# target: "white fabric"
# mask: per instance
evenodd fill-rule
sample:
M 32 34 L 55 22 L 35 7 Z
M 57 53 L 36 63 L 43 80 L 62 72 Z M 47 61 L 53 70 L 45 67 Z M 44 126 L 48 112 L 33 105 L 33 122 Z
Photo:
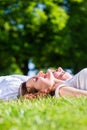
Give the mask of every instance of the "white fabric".
M 66 81 L 65 84 L 72 87 L 83 90 L 87 90 L 87 68 L 86 68 L 82 70 L 71 78 L 71 79 Z
M 85 90 L 87 91 L 87 68 L 84 69 L 80 71 L 80 72 L 75 75 L 70 79 L 66 81 L 64 81 L 66 82 L 62 84 L 57 87 L 55 91 L 55 96 L 58 97 L 59 97 L 59 91 L 60 87 L 68 86 L 73 87 L 78 89 Z M 57 96 L 57 94 L 58 94 L 58 95 Z
M 58 99 L 60 96 L 60 88 L 65 86 L 65 84 L 62 84 L 58 86 L 55 91 L 55 95 Z
M 22 82 L 24 82 L 29 79 L 29 76 L 17 75 L 10 75 L 8 76 L 1 76 L 0 79 L 0 100 L 7 100 L 16 99 L 18 95 L 18 90 Z

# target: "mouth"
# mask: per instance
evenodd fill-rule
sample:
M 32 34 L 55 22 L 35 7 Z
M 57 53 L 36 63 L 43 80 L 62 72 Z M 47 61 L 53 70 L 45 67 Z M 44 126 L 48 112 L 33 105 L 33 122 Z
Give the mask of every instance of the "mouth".
M 47 73 L 42 73 L 44 74 L 40 75 L 40 77 L 44 78 L 44 79 L 48 77 L 48 72 L 45 72 Z
M 50 72 L 43 73 L 42 71 L 40 74 L 39 72 L 39 77 L 46 78 L 48 77 L 49 73 Z M 54 76 L 54 71 L 52 72 L 53 74 Z
M 43 73 L 41 73 L 40 72 L 39 77 L 46 78 L 47 74 Z
M 43 78 L 47 78 L 47 73 L 43 75 Z

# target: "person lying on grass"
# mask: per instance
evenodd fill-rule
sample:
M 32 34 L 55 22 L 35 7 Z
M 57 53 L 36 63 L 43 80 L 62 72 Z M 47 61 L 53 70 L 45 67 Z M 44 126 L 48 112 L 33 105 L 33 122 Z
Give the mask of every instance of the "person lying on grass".
M 65 71 L 60 67 L 58 67 L 58 68 L 54 70 L 50 69 L 50 70 L 53 74 L 55 78 L 63 80 L 67 80 L 73 77 L 72 76 L 70 73 L 69 73 Z M 42 72 L 44 71 L 39 71 L 39 74 L 38 72 L 37 76 L 42 77 L 44 77 L 45 78 L 47 74 L 47 73 Z
M 37 75 L 30 78 L 28 77 L 30 76 L 17 75 L 1 76 L 0 79 L 0 99 L 3 100 L 7 100 L 7 101 L 12 99 L 16 99 L 22 97 L 25 99 L 31 99 L 39 97 L 43 97 L 49 95 L 53 96 L 55 95 L 56 97 L 63 96 L 61 97 L 69 96 L 76 97 L 83 96 L 87 96 L 87 79 L 86 81 L 87 75 L 87 68 L 84 69 L 80 71 L 80 72 L 73 76 L 67 72 L 65 72 L 60 66 L 58 69 L 54 70 L 48 70 L 46 74 L 42 73 L 44 72 L 39 72 Z
M 29 78 L 29 76 L 17 75 L 8 75 L 6 76 L 0 76 L 0 99 L 5 100 L 17 99 L 19 96 L 19 90 L 20 90 L 22 89 L 24 90 L 22 90 L 24 94 L 25 90 L 25 84 L 27 83 L 25 83 Z M 44 76 L 45 74 L 40 71 L 38 74 L 38 76 L 41 75 L 42 77 L 42 73 Z M 61 69 L 58 69 L 58 73 L 60 70 Z M 22 86 L 22 88 L 20 89 L 20 86 Z M 56 69 L 55 72 L 57 72 Z
M 32 94 L 31 96 L 32 98 L 37 94 L 36 96 L 40 94 L 43 94 L 43 96 L 45 95 L 49 95 L 53 96 L 55 95 L 57 97 L 62 96 L 60 97 L 65 97 L 69 96 L 72 97 L 87 96 L 87 68 L 83 69 L 75 75 L 73 76 L 67 72 L 65 72 L 60 66 L 57 70 L 51 71 L 53 70 L 48 70 L 46 74 L 45 74 L 42 72 L 31 78 L 26 82 L 26 88 L 28 92 Z M 26 98 L 29 98 L 27 94 Z

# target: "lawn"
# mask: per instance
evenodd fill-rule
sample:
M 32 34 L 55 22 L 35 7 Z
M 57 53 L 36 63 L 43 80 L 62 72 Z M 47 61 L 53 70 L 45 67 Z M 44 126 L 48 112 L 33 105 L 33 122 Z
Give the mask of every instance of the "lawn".
M 17 101 L 3 102 L 1 100 L 0 105 L 0 129 L 3 130 L 87 130 L 87 98 L 83 97 L 77 98 L 59 98 L 59 99 L 48 97 L 49 98 L 38 99 L 31 101 L 27 100 L 23 101 L 21 100 Z

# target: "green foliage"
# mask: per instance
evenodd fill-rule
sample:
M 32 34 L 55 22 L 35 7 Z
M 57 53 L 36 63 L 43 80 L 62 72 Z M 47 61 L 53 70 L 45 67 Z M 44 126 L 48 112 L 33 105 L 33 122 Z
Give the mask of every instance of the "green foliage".
M 1 62 L 0 67 L 0 75 L 10 74 L 15 73 L 20 73 L 27 74 L 28 70 L 28 63 L 31 59 L 32 60 L 38 70 L 44 68 L 61 66 L 64 68 L 68 68 L 72 69 L 73 67 L 73 71 L 76 72 L 84 67 L 86 67 L 87 57 L 85 56 L 86 52 L 87 44 L 86 45 L 87 39 L 86 33 L 87 31 L 87 1 L 85 0 L 69 0 L 63 1 L 65 0 L 40 0 L 36 1 L 32 0 L 27 0 L 26 2 L 22 0 L 7 0 L 5 1 L 0 1 L 0 58 Z
M 64 98 L 66 99 L 61 98 L 57 99 L 48 97 L 48 98 L 39 99 L 39 100 L 37 99 L 33 101 L 26 100 L 24 101 L 18 101 L 4 102 L 0 102 L 0 128 L 3 130 L 7 129 L 10 130 L 31 130 L 49 130 L 47 129 L 54 130 L 52 129 L 57 130 L 78 130 L 76 129 L 82 130 L 86 130 L 87 126 L 87 105 L 87 98 L 82 97 L 80 98 Z

